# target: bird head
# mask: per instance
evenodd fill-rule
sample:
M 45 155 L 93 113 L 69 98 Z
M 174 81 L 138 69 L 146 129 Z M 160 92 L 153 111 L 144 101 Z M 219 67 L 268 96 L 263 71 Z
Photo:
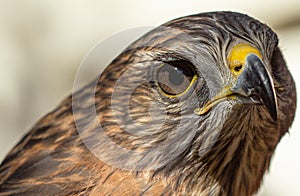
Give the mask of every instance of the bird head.
M 97 117 L 101 130 L 93 129 L 92 134 L 82 134 L 86 143 L 101 160 L 121 169 L 131 169 L 137 171 L 150 171 L 152 178 L 159 177 L 173 180 L 172 186 L 179 189 L 190 188 L 195 194 L 207 189 L 208 193 L 224 193 L 231 194 L 238 193 L 247 195 L 257 191 L 264 173 L 267 169 L 274 150 L 281 137 L 287 132 L 294 118 L 296 97 L 294 83 L 279 49 L 277 36 L 268 26 L 246 15 L 229 12 L 213 12 L 184 17 L 169 22 L 151 31 L 132 44 L 107 67 L 97 81 L 95 100 Z

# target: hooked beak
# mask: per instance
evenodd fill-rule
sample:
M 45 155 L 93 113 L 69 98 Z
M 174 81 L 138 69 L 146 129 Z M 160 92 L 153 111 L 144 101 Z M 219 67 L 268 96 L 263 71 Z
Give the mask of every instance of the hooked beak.
M 225 87 L 221 92 L 212 99 L 205 104 L 204 107 L 195 109 L 195 113 L 200 115 L 204 114 L 221 101 L 227 99 L 233 99 L 240 98 L 245 103 L 260 104 L 264 104 L 273 120 L 277 121 L 277 101 L 274 87 L 272 79 L 270 75 L 266 69 L 264 64 L 258 56 L 254 54 L 249 54 L 246 58 L 246 62 L 244 68 L 242 72 L 238 77 L 233 85 Z

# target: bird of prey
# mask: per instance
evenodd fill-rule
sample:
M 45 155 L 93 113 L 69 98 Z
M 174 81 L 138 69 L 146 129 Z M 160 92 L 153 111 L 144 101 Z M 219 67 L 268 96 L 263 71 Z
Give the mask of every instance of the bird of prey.
M 97 78 L 67 98 L 56 108 L 38 121 L 10 152 L 2 163 L 0 169 L 0 195 L 233 195 L 254 195 L 261 185 L 264 173 L 268 170 L 271 158 L 277 144 L 292 124 L 296 106 L 295 84 L 279 48 L 277 35 L 266 25 L 246 15 L 232 12 L 208 12 L 184 17 L 170 21 L 152 30 L 133 43 L 111 62 Z

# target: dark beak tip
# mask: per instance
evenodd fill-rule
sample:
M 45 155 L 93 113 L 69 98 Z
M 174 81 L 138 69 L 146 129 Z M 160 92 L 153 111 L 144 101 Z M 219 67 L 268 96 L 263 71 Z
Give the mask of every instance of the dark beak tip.
M 246 66 L 244 70 L 237 79 L 236 86 L 231 89 L 235 93 L 250 97 L 255 95 L 255 96 L 259 97 L 261 104 L 265 105 L 270 115 L 275 122 L 277 119 L 277 104 L 275 91 L 272 79 L 264 64 L 258 56 L 254 54 L 251 54 L 247 56 Z
M 277 121 L 278 113 L 278 106 L 276 100 L 276 95 L 274 95 L 274 102 L 270 102 L 272 103 L 270 105 L 266 104 L 265 104 L 267 108 L 267 111 L 268 109 L 270 115 L 274 121 Z
M 268 108 L 269 112 L 271 116 L 274 121 L 277 121 L 277 107 L 275 106 L 271 108 Z
M 277 115 L 273 115 L 275 116 L 272 116 L 272 119 L 275 121 L 277 121 Z

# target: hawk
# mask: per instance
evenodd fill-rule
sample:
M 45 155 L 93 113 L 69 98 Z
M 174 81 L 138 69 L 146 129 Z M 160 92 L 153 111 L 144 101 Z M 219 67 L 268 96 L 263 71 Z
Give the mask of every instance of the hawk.
M 296 103 L 295 85 L 278 45 L 278 39 L 275 33 L 266 25 L 246 15 L 232 12 L 209 12 L 183 17 L 166 23 L 154 29 L 134 42 L 107 66 L 105 70 L 94 80 L 68 97 L 56 108 L 38 121 L 10 152 L 0 166 L 0 195 L 233 195 L 251 195 L 256 193 L 261 185 L 264 174 L 268 169 L 272 155 L 282 136 L 287 132 L 294 118 Z

